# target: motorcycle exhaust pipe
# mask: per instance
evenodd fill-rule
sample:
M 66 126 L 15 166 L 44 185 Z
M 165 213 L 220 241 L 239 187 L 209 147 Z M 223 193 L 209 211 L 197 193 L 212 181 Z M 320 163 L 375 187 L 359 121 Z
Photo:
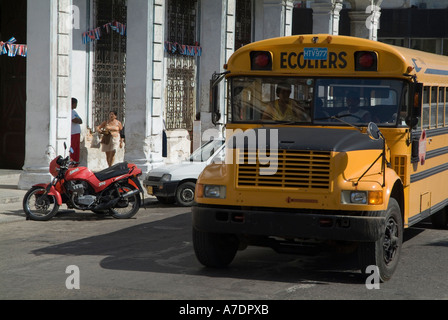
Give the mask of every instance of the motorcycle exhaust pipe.
M 140 192 L 138 189 L 137 189 L 130 191 L 122 195 L 121 194 L 121 198 L 124 198 L 125 199 L 130 197 Z

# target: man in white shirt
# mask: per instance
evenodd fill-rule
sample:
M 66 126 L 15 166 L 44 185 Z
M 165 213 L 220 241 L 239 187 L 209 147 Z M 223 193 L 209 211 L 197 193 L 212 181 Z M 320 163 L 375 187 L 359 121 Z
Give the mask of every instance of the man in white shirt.
M 77 107 L 78 102 L 76 98 L 72 98 L 72 103 L 71 101 L 72 109 L 72 114 L 71 137 L 71 157 L 73 161 L 79 162 L 80 156 L 80 144 L 81 128 L 82 120 L 78 114 L 75 110 Z

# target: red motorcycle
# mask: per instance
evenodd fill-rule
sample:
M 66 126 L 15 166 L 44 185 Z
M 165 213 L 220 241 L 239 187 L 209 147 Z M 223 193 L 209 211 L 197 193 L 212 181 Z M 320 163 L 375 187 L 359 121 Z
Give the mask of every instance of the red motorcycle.
M 143 196 L 143 190 L 138 178 L 143 172 L 134 164 L 122 162 L 100 172 L 94 173 L 86 167 L 78 167 L 78 162 L 71 161 L 69 157 L 64 158 L 59 156 L 50 162 L 49 171 L 54 178 L 51 183 L 34 185 L 25 195 L 23 201 L 23 206 L 27 219 L 42 221 L 47 221 L 56 215 L 61 205 L 65 203 L 67 207 L 85 211 L 88 210 L 98 214 L 108 213 L 118 219 L 125 219 L 133 217 L 140 210 L 141 201 L 140 192 Z

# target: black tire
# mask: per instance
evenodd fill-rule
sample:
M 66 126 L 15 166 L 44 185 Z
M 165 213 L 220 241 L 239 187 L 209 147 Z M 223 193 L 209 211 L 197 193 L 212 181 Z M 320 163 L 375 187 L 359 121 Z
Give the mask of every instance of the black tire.
M 193 245 L 196 256 L 200 263 L 207 267 L 218 268 L 222 268 L 228 266 L 233 261 L 239 246 L 239 242 L 236 236 L 231 234 L 218 234 L 198 231 L 197 229 L 193 228 Z
M 388 207 L 385 213 L 386 220 L 386 224 L 381 236 L 378 240 L 374 242 L 360 243 L 358 250 L 358 255 L 361 272 L 367 275 L 366 270 L 368 266 L 376 266 L 379 273 L 379 277 L 382 282 L 388 281 L 392 276 L 398 264 L 403 240 L 403 224 L 400 207 L 395 199 L 391 198 L 389 201 Z
M 446 229 L 448 224 L 448 215 L 446 207 L 445 208 L 438 212 L 432 215 L 431 216 L 431 222 L 434 227 L 438 229 Z
M 156 197 L 159 202 L 163 204 L 174 204 L 176 201 L 175 197 L 162 197 L 158 196 Z
M 32 187 L 25 195 L 23 201 L 23 209 L 26 215 L 27 219 L 38 221 L 47 221 L 55 216 L 59 209 L 55 196 L 49 195 L 44 195 L 45 188 L 41 187 Z
M 176 201 L 178 205 L 186 207 L 192 206 L 195 202 L 195 186 L 196 186 L 194 182 L 185 182 L 181 184 L 177 187 L 176 194 Z
M 109 209 L 109 213 L 116 219 L 127 219 L 131 218 L 139 211 L 141 202 L 141 198 L 139 192 L 127 198 L 120 200 L 114 207 Z M 123 194 L 136 189 L 132 186 L 128 184 L 123 184 L 120 188 L 120 193 Z

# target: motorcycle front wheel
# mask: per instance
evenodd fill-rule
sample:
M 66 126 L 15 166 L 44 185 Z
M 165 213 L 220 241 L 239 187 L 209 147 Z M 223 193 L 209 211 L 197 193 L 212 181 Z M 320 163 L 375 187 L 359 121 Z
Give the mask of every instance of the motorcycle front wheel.
M 23 201 L 23 208 L 27 218 L 32 220 L 41 221 L 47 221 L 56 215 L 59 209 L 55 196 L 45 194 L 45 188 L 41 187 L 32 187 L 25 195 Z
M 140 204 L 141 200 L 139 192 L 127 198 L 121 199 L 114 207 L 109 209 L 109 213 L 116 219 L 128 219 L 132 217 L 137 213 L 140 208 Z M 136 189 L 128 184 L 124 184 L 119 188 L 120 196 L 134 190 Z

